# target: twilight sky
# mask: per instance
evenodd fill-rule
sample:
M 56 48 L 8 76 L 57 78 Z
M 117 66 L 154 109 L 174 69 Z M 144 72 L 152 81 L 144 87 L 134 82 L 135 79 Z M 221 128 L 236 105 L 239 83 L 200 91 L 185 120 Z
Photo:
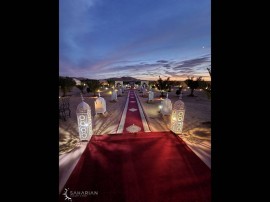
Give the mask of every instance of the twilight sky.
M 210 80 L 209 74 L 206 68 L 211 66 L 211 0 L 59 0 L 59 9 L 59 76 L 80 77 L 95 79 L 104 79 L 112 77 L 132 76 L 139 79 L 152 80 L 157 80 L 159 75 L 163 78 L 171 77 L 171 80 L 185 80 L 189 76 L 202 76 L 206 80 Z

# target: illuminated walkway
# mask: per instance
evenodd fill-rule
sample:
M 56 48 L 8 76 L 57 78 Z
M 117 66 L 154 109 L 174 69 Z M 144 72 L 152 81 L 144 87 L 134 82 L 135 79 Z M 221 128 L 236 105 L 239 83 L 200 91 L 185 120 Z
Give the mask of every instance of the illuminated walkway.
M 122 115 L 121 120 L 116 133 L 125 133 L 146 132 L 151 132 L 150 130 L 147 122 L 142 108 L 139 100 L 134 90 L 130 90 L 128 93 L 127 100 Z

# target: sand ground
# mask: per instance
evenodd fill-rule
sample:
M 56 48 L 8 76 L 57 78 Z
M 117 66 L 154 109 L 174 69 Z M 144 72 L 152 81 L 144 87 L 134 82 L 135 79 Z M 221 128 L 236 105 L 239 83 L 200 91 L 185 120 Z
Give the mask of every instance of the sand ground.
M 211 168 L 211 99 L 209 99 L 203 91 L 197 90 L 193 94 L 197 97 L 189 97 L 189 89 L 184 89 L 182 101 L 185 103 L 185 114 L 183 130 L 183 134 L 179 135 L 196 154 Z M 79 141 L 76 111 L 77 106 L 81 101 L 80 91 L 75 87 L 67 94 L 70 98 L 71 117 L 68 117 L 66 121 L 59 119 L 59 193 L 76 164 L 86 145 L 86 143 L 82 143 Z M 83 94 L 84 100 L 91 108 L 93 128 L 93 134 L 97 135 L 108 134 L 115 134 L 120 121 L 122 112 L 124 108 L 127 95 L 127 91 L 124 92 L 122 96 L 118 98 L 117 102 L 111 102 L 111 93 L 112 89 L 101 89 L 101 95 L 106 101 L 107 112 L 103 115 L 101 114 L 95 115 L 94 102 L 97 97 L 93 97 L 93 93 L 87 93 Z M 170 116 L 163 116 L 159 111 L 159 107 L 161 100 L 159 97 L 160 93 L 154 89 L 154 101 L 150 103 L 147 102 L 148 97 L 142 97 L 142 93 L 137 90 L 136 91 L 142 106 L 151 131 L 169 131 L 170 120 Z M 175 93 L 176 89 L 172 89 L 172 92 L 169 92 L 168 96 L 172 103 L 179 99 Z

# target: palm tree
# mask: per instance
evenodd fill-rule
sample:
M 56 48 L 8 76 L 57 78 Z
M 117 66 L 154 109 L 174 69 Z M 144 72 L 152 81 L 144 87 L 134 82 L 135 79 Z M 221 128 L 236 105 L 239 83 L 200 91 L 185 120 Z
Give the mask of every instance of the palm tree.
M 208 70 L 210 76 L 211 78 L 211 69 L 209 68 L 206 69 Z

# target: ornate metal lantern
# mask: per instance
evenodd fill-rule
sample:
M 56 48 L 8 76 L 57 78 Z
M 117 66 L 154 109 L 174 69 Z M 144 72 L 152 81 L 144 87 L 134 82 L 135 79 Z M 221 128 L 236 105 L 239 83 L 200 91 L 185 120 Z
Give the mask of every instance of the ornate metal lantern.
M 183 124 L 184 120 L 185 110 L 184 102 L 180 100 L 179 100 L 174 103 L 174 104 L 171 117 L 171 131 L 175 133 L 176 134 L 182 134 Z
M 82 102 L 78 105 L 76 111 L 78 124 L 79 134 L 80 141 L 85 140 L 89 141 L 93 133 L 92 128 L 91 107 L 90 109 L 90 107 L 86 102 L 85 104 L 83 97 L 82 98 Z
M 163 101 L 162 99 L 161 104 L 160 113 L 161 111 L 162 115 L 166 116 L 164 115 L 170 115 L 172 111 L 172 103 L 170 99 L 168 98 L 168 94 L 167 92 L 167 96 Z

